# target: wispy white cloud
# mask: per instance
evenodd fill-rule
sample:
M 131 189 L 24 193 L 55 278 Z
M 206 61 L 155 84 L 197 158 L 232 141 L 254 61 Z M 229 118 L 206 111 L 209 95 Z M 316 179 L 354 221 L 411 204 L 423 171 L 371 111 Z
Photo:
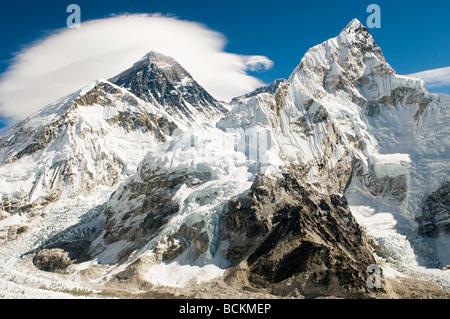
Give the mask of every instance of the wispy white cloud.
M 422 79 L 425 83 L 428 88 L 437 88 L 446 86 L 450 86 L 450 67 L 443 67 L 445 68 L 441 68 L 429 70 L 411 74 L 408 76 L 416 77 Z
M 262 56 L 246 56 L 224 52 L 227 40 L 222 34 L 214 31 L 199 23 L 181 20 L 176 18 L 159 15 L 122 15 L 109 18 L 82 22 L 80 29 L 62 29 L 35 43 L 18 54 L 10 67 L 0 79 L 0 115 L 21 119 L 63 96 L 73 92 L 99 78 L 107 79 L 130 67 L 150 50 L 155 50 L 172 57 L 187 69 L 196 80 L 218 99 L 227 100 L 264 85 L 259 79 L 249 75 L 246 71 L 263 71 L 272 67 L 273 62 Z
M 249 71 L 259 72 L 263 72 L 268 70 L 272 68 L 274 63 L 271 60 L 264 56 L 251 56 L 247 57 L 244 57 L 244 59 L 246 66 Z

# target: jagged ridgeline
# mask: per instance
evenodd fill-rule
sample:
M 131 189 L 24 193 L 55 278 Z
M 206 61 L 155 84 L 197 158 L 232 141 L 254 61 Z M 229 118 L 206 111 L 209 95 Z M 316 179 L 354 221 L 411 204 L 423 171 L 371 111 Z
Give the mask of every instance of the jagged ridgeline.
M 449 273 L 440 269 L 450 264 L 447 198 L 448 194 L 450 97 L 442 94 L 429 94 L 422 80 L 396 74 L 366 28 L 358 20 L 352 20 L 338 36 L 309 49 L 290 77 L 234 99 L 228 104 L 215 99 L 174 59 L 152 51 L 127 70 L 107 81 L 99 81 L 43 109 L 3 134 L 0 140 L 2 212 L 0 226 L 3 245 L 0 251 L 12 257 L 0 269 L 0 275 L 15 285 L 30 285 L 34 287 L 63 287 L 67 291 L 118 289 L 123 291 L 178 292 L 198 297 L 325 296 L 354 298 L 406 296 L 407 292 L 393 274 L 400 273 L 407 278 L 433 280 L 448 289 L 450 285 Z M 384 268 L 378 289 L 368 284 L 368 269 L 375 265 Z M 35 269 L 31 271 L 21 262 L 27 258 Z M 76 286 L 67 283 L 66 278 L 76 278 Z
M 110 79 L 110 81 L 128 90 L 143 100 L 155 105 L 160 105 L 165 111 L 178 120 L 191 124 L 200 124 L 206 122 L 212 122 L 221 118 L 227 110 L 224 105 L 211 96 L 204 88 L 200 86 L 184 68 L 172 58 L 166 56 L 157 52 L 151 51 L 129 69 Z

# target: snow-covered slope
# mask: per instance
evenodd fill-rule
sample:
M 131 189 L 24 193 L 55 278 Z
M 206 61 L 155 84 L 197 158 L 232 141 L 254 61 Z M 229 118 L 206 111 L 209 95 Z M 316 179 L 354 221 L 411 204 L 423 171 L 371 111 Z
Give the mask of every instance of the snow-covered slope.
M 6 212 L 2 224 L 8 224 L 10 219 L 18 220 L 19 215 L 22 222 L 41 213 L 47 204 L 63 198 L 74 198 L 81 194 L 89 194 L 99 185 L 113 187 L 136 170 L 138 164 L 148 150 L 163 142 L 167 141 L 177 128 L 175 121 L 166 113 L 139 99 L 129 92 L 106 81 L 97 81 L 91 85 L 43 109 L 5 132 L 0 141 L 1 164 L 0 169 L 1 210 Z
M 5 280 L 4 291 L 14 291 L 24 289 L 34 294 L 31 282 L 35 282 L 37 286 L 47 286 L 45 282 L 33 277 L 32 265 L 20 261 L 20 255 L 26 254 L 42 244 L 49 245 L 55 237 L 88 236 L 97 228 L 98 221 L 76 230 L 76 236 L 63 231 L 80 220 L 92 219 L 98 210 L 120 183 L 134 173 L 148 151 L 179 134 L 191 126 L 200 125 L 202 121 L 213 122 L 221 112 L 226 112 L 225 108 L 198 85 L 182 67 L 172 59 L 151 51 L 145 58 L 134 65 L 141 65 L 142 61 L 149 58 L 158 65 L 158 74 L 152 74 L 156 79 L 146 76 L 148 81 L 159 81 L 162 73 L 166 76 L 162 87 L 174 87 L 183 94 L 183 99 L 189 101 L 190 118 L 178 115 L 188 112 L 176 103 L 168 109 L 164 98 L 153 104 L 141 99 L 126 89 L 105 80 L 99 80 L 72 94 L 67 96 L 48 106 L 6 131 L 0 138 L 0 237 L 2 244 L 2 255 L 10 257 L 9 263 L 1 263 L 0 272 Z M 131 78 L 136 78 L 141 70 L 131 69 L 125 72 Z M 161 59 L 173 63 L 170 65 L 161 65 Z M 23 288 L 23 282 L 30 282 L 30 288 Z M 180 118 L 176 119 L 164 110 L 166 109 Z M 23 275 L 12 275 L 12 268 Z M 14 281 L 9 287 L 8 280 Z M 48 286 L 54 285 L 49 281 Z
M 199 125 L 203 122 L 214 122 L 227 110 L 195 82 L 189 74 L 173 59 L 152 51 L 139 61 L 130 69 L 120 74 L 115 78 L 120 84 L 129 85 L 129 89 L 145 99 L 141 99 L 131 92 L 106 80 L 100 80 L 48 106 L 5 132 L 0 139 L 0 201 L 1 217 L 5 228 L 0 232 L 4 238 L 9 238 L 20 232 L 28 218 L 40 214 L 47 204 L 63 198 L 73 198 L 80 194 L 89 194 L 98 185 L 115 186 L 126 177 L 134 173 L 139 163 L 150 149 L 170 139 L 173 134 L 177 134 L 193 126 Z M 152 70 L 145 74 L 146 83 L 135 83 L 141 76 L 144 68 Z M 160 97 L 156 100 L 151 98 L 152 93 Z

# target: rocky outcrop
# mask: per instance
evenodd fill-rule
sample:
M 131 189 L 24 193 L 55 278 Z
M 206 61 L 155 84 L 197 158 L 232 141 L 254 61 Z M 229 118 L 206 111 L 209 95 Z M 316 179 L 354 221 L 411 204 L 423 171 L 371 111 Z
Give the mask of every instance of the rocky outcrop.
M 405 175 L 376 177 L 375 173 L 371 175 L 366 177 L 364 180 L 365 185 L 373 196 L 378 196 L 383 197 L 392 198 L 400 202 L 404 200 L 406 196 L 408 188 L 407 185 L 407 180 Z
M 148 169 L 144 163 L 139 170 L 139 177 L 121 186 L 111 197 L 106 207 L 102 213 L 105 219 L 103 231 L 90 248 L 91 254 L 99 254 L 109 246 L 122 242 L 126 243 L 123 247 L 116 250 L 117 262 L 121 263 L 127 260 L 136 249 L 142 248 L 158 235 L 162 229 L 175 215 L 180 213 L 181 207 L 176 195 L 181 187 L 192 187 L 212 178 L 207 172 L 170 172 L 163 169 Z M 201 221 L 190 225 L 183 223 L 177 230 L 167 237 L 160 240 L 155 248 L 156 253 L 162 261 L 170 261 L 182 254 L 188 247 L 193 246 L 192 255 L 197 256 L 209 248 L 209 236 L 204 230 L 205 222 Z
M 33 264 L 39 269 L 44 271 L 55 272 L 61 272 L 67 268 L 72 262 L 68 255 L 68 253 L 61 249 L 55 249 L 45 249 L 41 250 L 34 256 L 33 260 Z
M 24 225 L 11 225 L 0 229 L 0 244 L 4 243 L 4 242 L 12 240 L 16 238 L 22 233 L 28 230 L 30 226 Z
M 371 248 L 364 233 L 351 214 L 344 197 L 338 195 L 324 196 L 302 185 L 295 177 L 287 173 L 280 179 L 258 176 L 247 195 L 231 200 L 223 217 L 224 225 L 221 235 L 231 243 L 225 255 L 234 263 L 235 268 L 244 269 L 245 276 L 250 285 L 267 288 L 275 294 L 289 295 L 296 291 L 305 296 L 323 295 L 346 296 L 361 296 L 368 292 L 366 281 L 366 270 L 368 266 L 375 263 Z M 231 271 L 228 280 L 232 280 L 236 273 Z
M 209 247 L 210 241 L 208 234 L 204 229 L 205 223 L 203 220 L 190 226 L 186 223 L 182 224 L 177 232 L 161 240 L 155 248 L 156 255 L 164 262 L 170 262 L 179 256 L 190 247 L 192 247 L 191 255 L 194 260 L 198 258 L 200 254 L 205 253 Z
M 442 186 L 428 196 L 423 207 L 423 214 L 416 219 L 419 225 L 418 228 L 418 233 L 433 238 L 437 238 L 441 232 L 450 234 L 450 182 L 445 182 Z
M 34 254 L 33 259 L 33 265 L 40 270 L 50 272 L 55 272 L 64 273 L 70 264 L 80 263 L 88 260 L 90 256 L 86 254 L 89 243 L 86 241 L 78 241 L 76 242 L 65 242 L 54 244 L 44 247 L 39 248 Z

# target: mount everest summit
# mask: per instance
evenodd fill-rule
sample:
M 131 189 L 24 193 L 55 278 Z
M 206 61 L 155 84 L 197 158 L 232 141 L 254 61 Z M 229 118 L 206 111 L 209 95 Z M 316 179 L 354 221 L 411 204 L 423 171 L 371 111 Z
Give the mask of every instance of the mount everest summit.
M 47 106 L 2 134 L 0 138 L 0 253 L 0 293 L 2 297 L 43 297 L 104 296 L 112 290 L 130 293 L 143 291 L 203 297 L 205 289 L 216 296 L 267 296 L 404 297 L 401 286 L 405 279 L 445 287 L 440 293 L 449 297 L 450 273 L 442 268 L 450 264 L 450 211 L 448 205 L 450 96 L 427 93 L 423 80 L 397 75 L 366 28 L 358 20 L 352 20 L 337 37 L 309 49 L 290 77 L 226 103 L 216 100 L 174 59 L 152 51 L 130 68 L 109 80 L 100 80 Z M 382 268 L 381 288 L 373 290 L 367 283 L 371 264 Z

